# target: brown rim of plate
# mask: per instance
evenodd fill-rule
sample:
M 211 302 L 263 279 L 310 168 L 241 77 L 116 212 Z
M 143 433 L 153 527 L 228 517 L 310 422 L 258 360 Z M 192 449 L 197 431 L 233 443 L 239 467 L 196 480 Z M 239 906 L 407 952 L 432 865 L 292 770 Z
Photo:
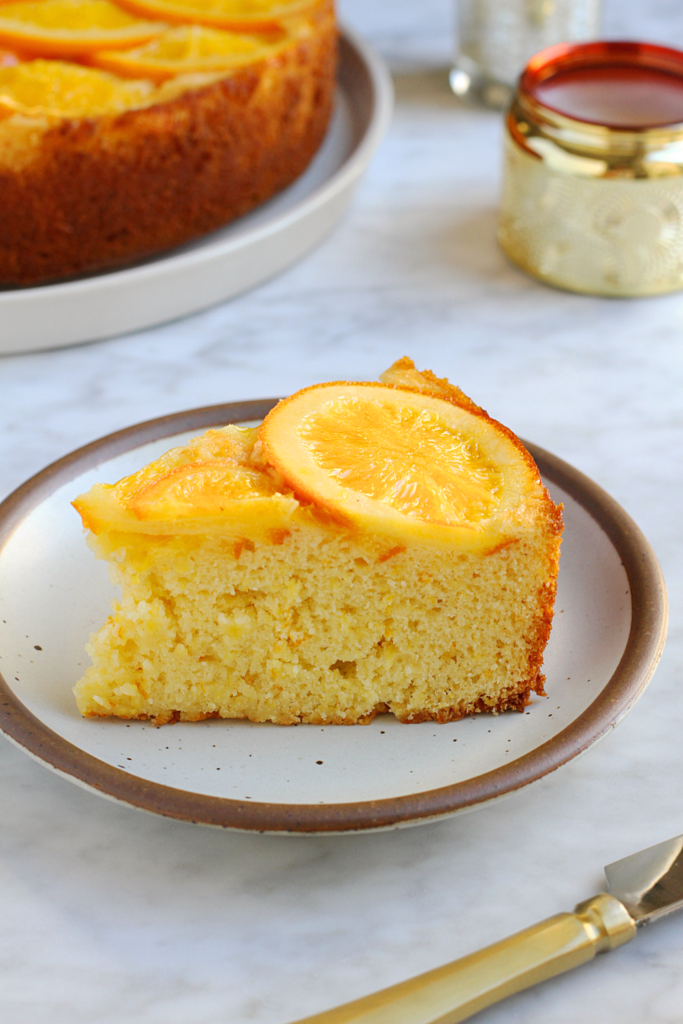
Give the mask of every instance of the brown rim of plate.
M 561 487 L 582 506 L 607 535 L 622 561 L 630 584 L 632 611 L 630 632 L 622 658 L 610 680 L 590 706 L 559 734 L 510 764 L 454 784 L 406 796 L 363 802 L 325 805 L 257 803 L 196 794 L 138 778 L 105 763 L 73 745 L 48 728 L 21 703 L 0 675 L 0 728 L 7 737 L 53 770 L 96 792 L 129 805 L 175 819 L 230 829 L 280 833 L 337 833 L 385 828 L 434 820 L 513 792 L 544 776 L 580 754 L 618 724 L 641 695 L 654 672 L 664 647 L 667 622 L 667 597 L 661 571 L 649 543 L 629 516 L 608 494 L 586 476 L 558 458 L 533 445 L 526 444 L 544 477 Z M 146 443 L 186 431 L 262 419 L 278 400 L 272 399 L 217 405 L 157 418 L 104 437 L 64 457 L 32 477 L 0 505 L 0 551 L 21 521 L 49 494 L 89 468 Z

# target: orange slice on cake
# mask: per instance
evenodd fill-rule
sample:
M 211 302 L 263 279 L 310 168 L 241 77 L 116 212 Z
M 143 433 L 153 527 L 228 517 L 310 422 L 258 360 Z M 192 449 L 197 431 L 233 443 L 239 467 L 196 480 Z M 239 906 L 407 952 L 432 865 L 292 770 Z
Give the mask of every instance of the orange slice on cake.
M 119 112 L 144 105 L 154 91 L 153 83 L 145 81 L 130 82 L 122 80 L 106 72 L 62 61 L 37 59 L 0 68 L 0 117 L 20 113 L 28 116 L 85 117 Z
M 243 32 L 259 32 L 279 29 L 284 20 L 306 14 L 319 4 L 321 0 L 116 0 L 121 6 L 140 17 L 157 19 L 173 23 L 192 23 Z
M 247 463 L 256 437 L 254 430 L 229 427 L 222 430 L 211 430 L 201 437 L 193 439 L 183 448 L 173 450 L 139 472 L 115 485 L 115 493 L 139 519 L 172 520 L 205 514 L 218 516 L 239 501 L 274 495 L 276 488 L 267 472 Z
M 159 84 L 180 74 L 208 72 L 226 72 L 269 57 L 280 50 L 289 40 L 285 32 L 271 33 L 269 37 L 248 36 L 197 25 L 185 25 L 171 29 L 142 46 L 124 51 L 101 51 L 91 58 L 92 63 L 124 78 L 147 78 Z
M 280 493 L 277 477 L 266 467 L 251 458 L 258 431 L 254 429 L 230 426 L 210 431 L 179 448 L 172 449 L 142 469 L 112 485 L 97 485 L 73 503 L 81 515 L 85 524 L 96 534 L 105 529 L 119 528 L 144 531 L 150 527 L 156 533 L 176 532 L 182 522 L 186 531 L 200 531 L 210 524 L 240 533 L 245 526 L 263 532 L 279 527 L 296 511 L 297 503 L 291 495 Z
M 129 506 L 139 519 L 172 520 L 204 514 L 218 515 L 233 507 L 234 502 L 263 497 L 276 492 L 273 486 L 268 487 L 268 478 L 256 470 L 237 466 L 228 459 L 216 459 L 203 463 L 192 463 L 176 468 L 152 482 L 130 501 Z
M 453 543 L 456 536 L 466 550 L 493 549 L 503 543 L 516 509 L 522 507 L 531 479 L 538 479 L 532 460 L 515 436 L 476 407 L 457 404 L 456 399 L 380 384 L 340 382 L 308 388 L 281 402 L 268 414 L 259 432 L 265 456 L 299 498 L 322 509 L 334 517 L 372 532 L 393 536 L 396 540 Z
M 146 42 L 166 29 L 165 24 L 140 19 L 109 0 L 20 0 L 20 2 L 0 3 L 0 46 L 14 48 L 23 53 L 41 57 L 82 58 L 100 49 L 129 48 Z

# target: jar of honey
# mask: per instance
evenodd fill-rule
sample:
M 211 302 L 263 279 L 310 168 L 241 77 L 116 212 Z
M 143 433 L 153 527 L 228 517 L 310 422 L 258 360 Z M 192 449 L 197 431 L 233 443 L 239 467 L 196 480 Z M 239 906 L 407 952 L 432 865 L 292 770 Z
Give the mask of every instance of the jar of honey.
M 527 272 L 552 285 L 579 292 L 613 296 L 651 295 L 683 288 L 683 52 L 640 42 L 602 42 L 563 44 L 544 49 L 531 59 L 521 76 L 506 117 L 505 164 L 498 240 L 509 258 Z

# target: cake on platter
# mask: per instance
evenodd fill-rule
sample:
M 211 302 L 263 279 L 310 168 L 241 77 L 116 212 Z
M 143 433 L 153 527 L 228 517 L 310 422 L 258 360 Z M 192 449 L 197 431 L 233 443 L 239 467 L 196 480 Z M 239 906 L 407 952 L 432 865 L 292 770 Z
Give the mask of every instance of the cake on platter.
M 512 432 L 495 421 L 454 386 L 402 358 L 375 383 L 336 382 L 307 388 L 276 405 L 259 428 L 225 427 L 208 431 L 114 484 L 98 484 L 75 501 L 95 554 L 109 562 L 112 581 L 122 589 L 111 616 L 87 646 L 93 663 L 73 690 L 82 715 L 150 719 L 158 724 L 218 717 L 277 723 L 355 724 L 369 722 L 377 713 L 392 712 L 401 722 L 448 721 L 477 712 L 525 708 L 532 692 L 543 694 L 542 658 L 551 627 L 562 525 L 561 510 L 550 499 L 532 458 Z
M 319 148 L 328 127 L 334 100 L 337 34 L 333 0 L 12 0 L 0 4 L 0 284 L 19 286 L 51 282 L 128 264 L 195 239 L 241 216 L 286 187 L 304 171 Z

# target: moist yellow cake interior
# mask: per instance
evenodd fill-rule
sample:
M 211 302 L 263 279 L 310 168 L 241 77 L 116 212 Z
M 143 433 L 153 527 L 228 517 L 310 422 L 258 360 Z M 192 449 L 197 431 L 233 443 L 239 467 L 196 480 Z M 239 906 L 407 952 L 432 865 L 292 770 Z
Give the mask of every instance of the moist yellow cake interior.
M 109 562 L 113 582 L 122 589 L 113 614 L 87 646 L 93 663 L 74 690 L 83 715 L 193 721 L 212 716 L 281 723 L 362 723 L 387 710 L 403 721 L 452 720 L 470 712 L 524 707 L 532 690 L 543 693 L 542 658 L 550 627 L 559 553 L 560 515 L 545 491 L 533 463 L 513 436 L 495 424 L 518 454 L 519 486 L 514 507 L 491 511 L 482 528 L 453 534 L 449 546 L 437 532 L 432 540 L 365 527 L 296 494 L 269 459 L 257 430 L 230 427 L 211 431 L 113 486 L 100 484 L 76 501 L 95 553 Z M 475 422 L 486 416 L 446 382 L 415 372 L 405 359 L 385 379 L 393 388 L 409 387 L 454 403 Z

